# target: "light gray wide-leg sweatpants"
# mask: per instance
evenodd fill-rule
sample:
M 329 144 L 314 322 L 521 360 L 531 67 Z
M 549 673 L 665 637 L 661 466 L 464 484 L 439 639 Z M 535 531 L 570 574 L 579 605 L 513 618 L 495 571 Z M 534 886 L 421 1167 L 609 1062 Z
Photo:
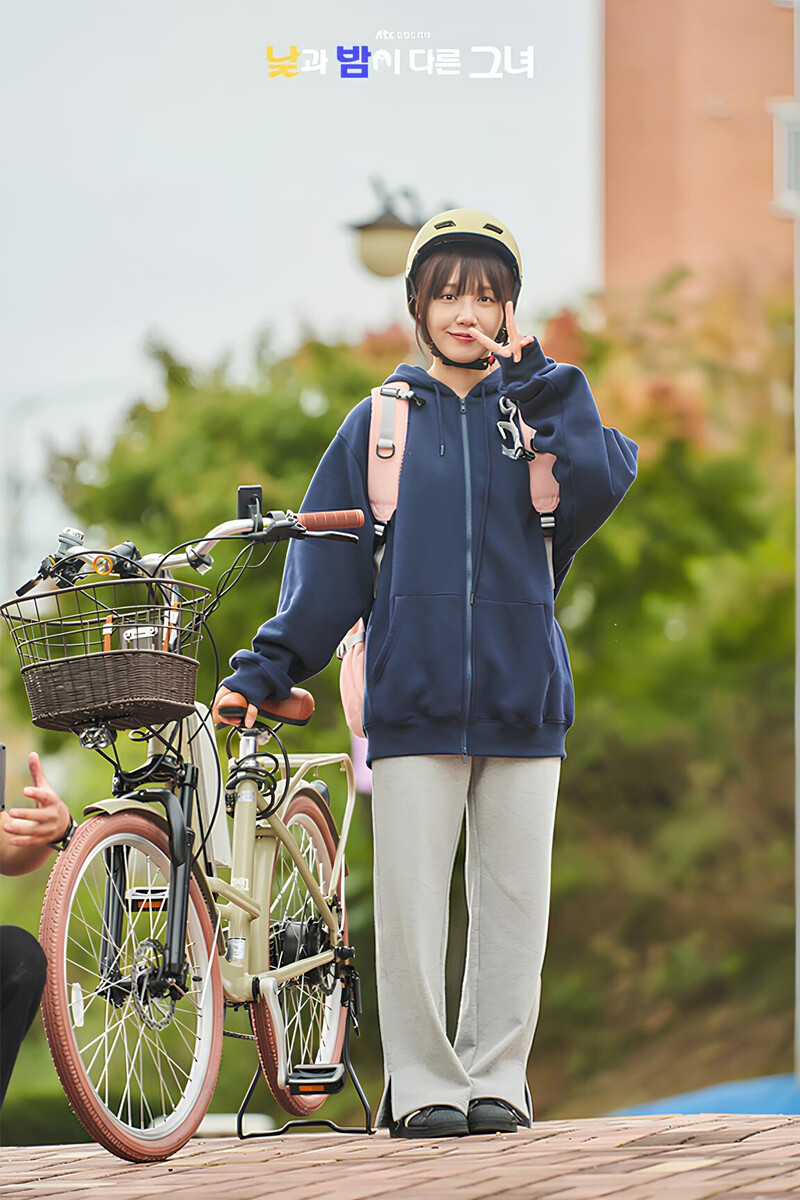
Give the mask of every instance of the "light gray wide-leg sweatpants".
M 525 1071 L 539 1013 L 541 981 L 549 914 L 552 843 L 561 758 L 470 758 L 465 764 L 458 755 L 386 757 L 373 762 L 373 804 L 376 967 L 380 1029 L 384 1056 L 385 1086 L 375 1123 L 380 1126 L 430 1104 L 450 1105 L 466 1112 L 471 1098 L 497 1097 L 531 1114 Z M 451 876 L 465 810 L 467 823 L 466 884 L 469 921 L 466 961 L 455 1044 L 451 1044 L 446 1033 L 445 968 Z

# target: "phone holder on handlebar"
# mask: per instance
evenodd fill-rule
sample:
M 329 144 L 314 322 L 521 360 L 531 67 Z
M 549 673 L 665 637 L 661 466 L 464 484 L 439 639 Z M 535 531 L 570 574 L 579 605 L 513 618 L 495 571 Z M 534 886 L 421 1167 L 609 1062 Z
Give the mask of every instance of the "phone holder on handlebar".
M 263 494 L 261 485 L 243 485 L 238 488 L 237 495 L 237 516 L 239 520 L 253 520 L 253 533 L 260 533 L 263 528 L 263 519 L 262 510 Z

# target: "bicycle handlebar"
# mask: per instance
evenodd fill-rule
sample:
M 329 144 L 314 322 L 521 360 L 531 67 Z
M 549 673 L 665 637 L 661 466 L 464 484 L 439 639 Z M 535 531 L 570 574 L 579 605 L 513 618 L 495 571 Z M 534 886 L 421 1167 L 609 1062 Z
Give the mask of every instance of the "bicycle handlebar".
M 211 530 L 195 544 L 167 555 L 155 553 L 140 557 L 132 542 L 110 550 L 89 550 L 82 545 L 83 534 L 73 530 L 68 531 L 72 536 L 64 551 L 50 556 L 43 561 L 36 576 L 16 591 L 18 596 L 23 595 L 43 581 L 56 588 L 76 584 L 81 577 L 98 572 L 95 565 L 101 558 L 107 560 L 112 569 L 101 573 L 113 573 L 113 566 L 119 567 L 126 563 L 126 575 L 161 573 L 170 569 L 191 566 L 201 574 L 213 566 L 209 551 L 223 538 L 251 538 L 260 543 L 310 537 L 356 542 L 358 536 L 344 531 L 363 527 L 365 519 L 362 509 L 302 513 L 298 515 L 279 511 L 264 514 L 262 526 L 259 519 L 241 518 L 225 522 Z M 91 563 L 94 569 L 80 568 L 78 563 Z

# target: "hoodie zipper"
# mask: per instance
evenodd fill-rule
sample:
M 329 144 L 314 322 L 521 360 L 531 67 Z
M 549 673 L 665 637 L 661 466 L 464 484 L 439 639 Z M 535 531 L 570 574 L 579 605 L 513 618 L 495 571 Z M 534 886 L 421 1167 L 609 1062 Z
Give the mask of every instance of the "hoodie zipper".
M 466 614 L 467 654 L 466 666 L 467 698 L 466 717 L 461 750 L 463 763 L 467 763 L 467 736 L 472 688 L 472 639 L 473 593 L 472 522 L 472 498 L 470 460 L 466 399 L 462 397 L 460 401 L 460 409 L 462 424 L 462 437 L 466 493 L 466 537 L 467 541 L 466 564 Z

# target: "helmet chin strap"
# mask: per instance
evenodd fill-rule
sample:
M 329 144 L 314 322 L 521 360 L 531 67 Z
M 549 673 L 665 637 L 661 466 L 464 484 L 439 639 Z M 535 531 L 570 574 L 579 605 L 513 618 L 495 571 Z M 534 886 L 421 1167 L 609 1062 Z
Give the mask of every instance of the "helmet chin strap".
M 434 343 L 430 343 L 430 348 L 433 355 L 440 359 L 443 365 L 466 369 L 479 370 L 486 370 L 494 363 L 494 355 L 490 354 L 485 358 L 480 358 L 467 363 L 453 361 L 440 352 Z
M 492 353 L 485 357 L 477 359 L 467 363 L 454 361 L 445 356 L 431 340 L 429 347 L 433 355 L 439 358 L 443 365 L 466 369 L 479 370 L 486 370 L 495 362 L 495 355 Z M 504 343 L 507 338 L 507 334 L 504 325 L 496 336 L 503 339 Z

